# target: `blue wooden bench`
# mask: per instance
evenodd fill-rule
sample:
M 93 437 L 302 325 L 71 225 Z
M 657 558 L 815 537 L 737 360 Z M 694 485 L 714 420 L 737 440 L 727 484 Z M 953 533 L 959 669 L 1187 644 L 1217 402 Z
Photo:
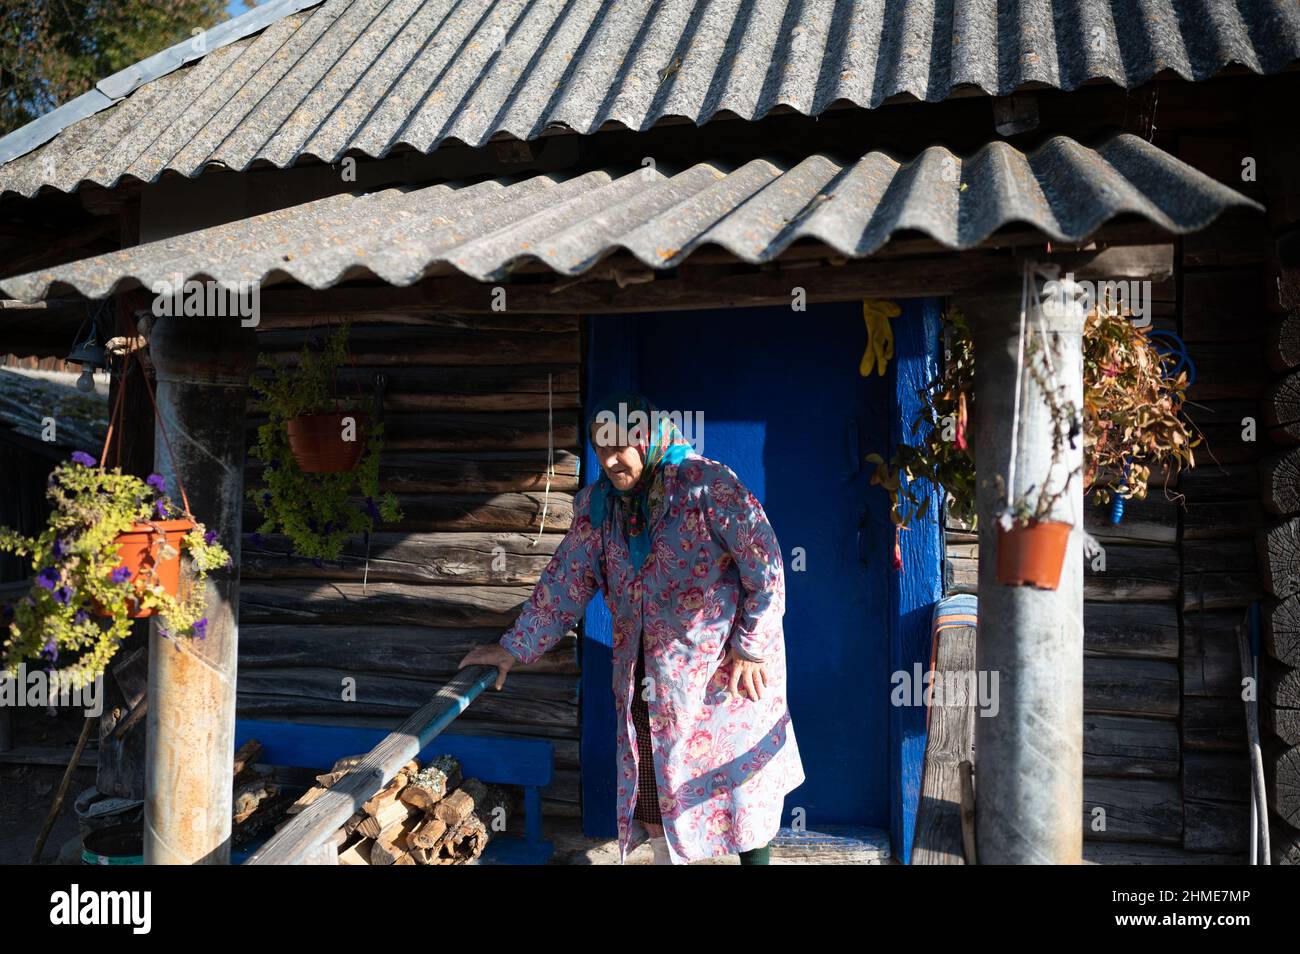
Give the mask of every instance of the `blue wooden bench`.
M 553 771 L 553 745 L 545 740 L 441 733 L 418 753 L 421 764 L 444 753 L 459 760 L 464 777 L 498 784 L 524 787 L 525 829 L 523 837 L 500 836 L 491 838 L 479 862 L 486 864 L 546 864 L 553 852 L 553 844 L 542 839 L 540 789 L 551 782 Z M 388 729 L 319 725 L 248 719 L 236 720 L 235 750 L 251 739 L 257 739 L 265 750 L 260 762 L 328 771 L 338 758 L 370 751 L 390 733 Z M 232 863 L 242 864 L 259 845 L 252 845 L 232 853 Z

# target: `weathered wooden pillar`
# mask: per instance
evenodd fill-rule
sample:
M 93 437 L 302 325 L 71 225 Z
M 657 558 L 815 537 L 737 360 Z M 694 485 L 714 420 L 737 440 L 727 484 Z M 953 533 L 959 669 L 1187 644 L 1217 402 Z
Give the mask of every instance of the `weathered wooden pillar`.
M 195 517 L 216 533 L 233 558 L 233 567 L 208 575 L 206 636 L 202 639 L 168 639 L 161 634 L 156 620 L 151 624 L 144 850 L 146 864 L 228 864 L 232 818 L 232 775 L 236 692 L 238 584 L 245 450 L 245 399 L 256 346 L 254 331 L 241 327 L 238 318 L 173 317 L 158 319 L 150 331 L 150 350 L 157 373 L 159 421 L 155 452 L 155 469 L 166 477 L 173 500 L 180 501 L 178 478 L 182 481 Z
M 975 442 L 979 531 L 979 620 L 976 664 L 979 673 L 996 692 L 996 711 L 983 704 L 976 720 L 975 755 L 976 842 L 979 864 L 1080 863 L 1082 850 L 1083 608 L 1083 556 L 1082 435 L 1067 443 L 1062 459 L 1052 464 L 1053 423 L 1043 392 L 1027 369 L 1022 375 L 1014 486 L 1007 489 L 1011 499 L 1048 479 L 1058 489 L 1072 472 L 1068 492 L 1057 501 L 1051 518 L 1073 522 L 1059 588 L 1053 591 L 1024 586 L 1004 586 L 997 583 L 997 518 L 1002 497 L 996 476 L 1007 477 L 1011 452 L 1021 320 L 1021 287 L 1018 281 L 1003 292 L 956 302 L 970 320 L 974 337 L 976 384 Z M 1062 398 L 1082 409 L 1082 307 L 1071 298 L 1068 306 L 1043 316 L 1057 378 L 1064 387 Z M 1026 334 L 1039 334 L 1033 314 L 1026 314 Z M 1042 281 L 1030 285 L 1030 294 L 1041 293 Z

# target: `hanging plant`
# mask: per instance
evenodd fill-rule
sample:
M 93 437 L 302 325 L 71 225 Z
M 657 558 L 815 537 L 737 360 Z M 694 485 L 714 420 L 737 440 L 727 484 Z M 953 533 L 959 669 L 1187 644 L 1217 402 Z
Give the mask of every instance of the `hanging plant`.
M 1083 343 L 1084 402 L 1082 420 L 1085 495 L 1102 505 L 1115 497 L 1144 499 L 1153 473 L 1166 466 L 1175 471 L 1194 466 L 1193 448 L 1201 441 L 1184 413 L 1187 374 L 1174 369 L 1178 359 L 1157 349 L 1146 332 L 1105 301 L 1087 315 Z M 950 517 L 974 527 L 976 471 L 972 437 L 965 422 L 975 420 L 973 340 L 965 317 L 955 310 L 947 315 L 948 358 L 935 380 L 920 392 L 923 406 L 912 427 L 920 442 L 899 445 L 888 462 L 876 453 L 866 458 L 877 465 L 872 480 L 891 494 L 893 522 L 903 527 L 926 512 L 929 497 L 915 495 L 902 478 L 929 480 L 946 490 Z M 1036 335 L 1027 337 L 1027 368 L 1047 397 L 1054 423 L 1053 463 L 1060 460 L 1066 442 L 1077 438 L 1078 413 L 1041 374 Z M 1014 501 L 1002 501 L 1011 524 L 1023 526 L 1046 519 L 1063 490 L 1052 492 L 1036 484 Z
M 4 668 L 13 675 L 24 660 L 42 656 L 60 685 L 82 687 L 99 676 L 131 630 L 130 619 L 158 614 L 165 636 L 205 638 L 205 580 L 208 572 L 230 565 L 230 555 L 216 540 L 216 535 L 173 504 L 165 492 L 164 478 L 155 474 L 146 479 L 99 467 L 90 455 L 79 451 L 51 472 L 46 494 L 53 508 L 45 529 L 34 538 L 0 527 L 0 549 L 29 557 L 34 579 L 30 592 L 7 609 L 8 635 L 4 643 Z M 180 587 L 180 552 L 188 555 L 194 576 L 189 586 Z
M 356 400 L 337 396 L 337 374 L 346 361 L 348 328 L 346 322 L 329 335 L 318 350 L 304 344 L 295 367 L 280 363 L 265 353 L 258 358 L 262 372 L 251 380 L 260 412 L 268 418 L 259 428 L 252 455 L 264 463 L 263 485 L 247 492 L 264 518 L 257 535 L 275 533 L 286 535 L 298 555 L 316 560 L 338 560 L 349 536 L 371 532 L 377 522 L 395 522 L 403 517 L 395 495 L 379 491 L 379 466 L 384 443 L 384 425 L 371 422 Z

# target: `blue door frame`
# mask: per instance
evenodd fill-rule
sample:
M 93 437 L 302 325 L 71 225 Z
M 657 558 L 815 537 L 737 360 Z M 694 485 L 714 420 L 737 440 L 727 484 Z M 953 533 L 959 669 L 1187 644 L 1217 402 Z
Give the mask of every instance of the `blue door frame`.
M 615 710 L 612 697 L 611 618 L 602 598 L 591 601 L 583 625 L 581 686 L 583 821 L 585 834 L 592 837 L 615 837 Z M 937 495 L 926 485 L 932 499 L 926 515 L 901 535 L 904 572 L 889 571 L 881 583 L 888 638 L 888 671 L 912 674 L 914 664 L 928 665 L 930 654 L 930 611 L 942 592 L 942 538 Z M 931 380 L 937 368 L 940 319 L 940 303 L 932 298 L 902 301 L 903 314 L 894 320 L 895 352 L 885 380 L 870 391 L 886 413 L 888 426 L 871 429 L 864 452 L 877 451 L 887 456 L 893 444 L 907 438 L 921 406 L 919 391 Z M 895 854 L 905 862 L 909 860 L 919 793 L 926 724 L 924 708 L 888 706 L 888 824 Z M 636 316 L 602 316 L 589 319 L 585 404 L 612 390 L 635 390 L 642 385 Z M 860 545 L 869 566 L 887 568 L 893 544 L 887 497 L 882 489 L 871 488 L 864 501 L 869 516 Z M 723 312 L 671 315 L 689 344 L 691 325 L 720 317 L 776 317 L 771 309 L 746 309 Z M 812 306 L 807 314 L 781 316 L 810 330 L 820 311 L 835 309 L 840 319 L 848 305 Z M 583 457 L 584 484 L 599 474 L 599 466 L 587 447 Z M 861 620 L 863 638 L 878 637 L 881 620 Z M 879 700 L 888 700 L 891 686 L 887 680 L 878 687 Z M 709 456 L 709 430 L 705 420 L 704 453 Z M 855 822 L 885 825 L 883 816 Z M 688 343 L 684 361 L 700 360 L 690 354 Z M 813 463 L 836 467 L 840 461 Z M 860 343 L 865 347 L 866 334 L 863 326 Z M 798 802 L 799 789 L 789 797 Z

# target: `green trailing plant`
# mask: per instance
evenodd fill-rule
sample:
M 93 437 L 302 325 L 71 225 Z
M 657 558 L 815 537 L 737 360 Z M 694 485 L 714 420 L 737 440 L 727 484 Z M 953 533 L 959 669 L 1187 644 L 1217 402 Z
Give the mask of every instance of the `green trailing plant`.
M 1084 491 L 1097 503 L 1106 503 L 1115 496 L 1142 499 L 1155 468 L 1167 466 L 1176 470 L 1195 465 L 1192 450 L 1200 441 L 1183 411 L 1188 380 L 1185 373 L 1172 374 L 1175 357 L 1161 354 L 1140 327 L 1104 302 L 1086 317 L 1083 345 L 1084 399 L 1082 413 L 1048 380 L 1040 357 L 1041 339 L 1035 334 L 1026 338 L 1026 367 L 1047 400 L 1053 419 L 1052 465 L 1061 460 L 1067 444 L 1084 437 Z M 960 311 L 947 315 L 948 356 L 937 378 L 921 391 L 922 408 L 912 426 L 918 442 L 899 445 L 889 460 L 876 453 L 866 458 L 877 466 L 871 482 L 883 487 L 891 496 L 893 522 L 902 527 L 925 514 L 930 497 L 911 491 L 910 480 L 928 480 L 945 490 L 951 517 L 975 525 L 976 465 L 967 422 L 974 419 L 974 351 L 969 326 Z M 1064 490 L 1034 484 L 1015 501 L 1006 502 L 1000 474 L 996 476 L 1006 512 L 1014 524 L 1047 518 Z
M 23 661 L 43 657 L 57 684 L 79 689 L 99 676 L 131 629 L 132 613 L 148 609 L 158 614 L 163 634 L 173 638 L 206 638 L 205 581 L 208 572 L 230 565 L 230 556 L 209 530 L 172 504 L 161 476 L 152 474 L 147 480 L 113 469 L 101 469 L 90 455 L 79 451 L 51 472 L 46 493 L 53 507 L 45 529 L 34 538 L 0 527 L 0 549 L 30 558 L 33 580 L 31 591 L 5 610 L 8 635 L 4 642 L 4 669 L 15 676 Z M 193 573 L 190 584 L 173 597 L 148 570 L 135 575 L 121 563 L 117 539 L 123 533 L 147 526 L 151 533 L 164 534 L 160 521 L 181 519 L 194 522 L 179 547 L 188 555 Z M 174 559 L 179 553 L 170 543 L 161 543 L 159 560 Z
M 268 418 L 258 429 L 252 455 L 264 463 L 262 486 L 249 489 L 248 494 L 264 518 L 252 542 L 262 546 L 262 534 L 279 533 L 287 537 L 297 555 L 319 561 L 338 561 L 348 537 L 372 531 L 377 523 L 399 521 L 402 515 L 396 496 L 379 490 L 379 466 L 384 443 L 384 427 L 377 422 L 361 427 L 364 413 L 356 399 L 338 397 L 335 388 L 338 373 L 347 361 L 348 324 L 342 324 L 315 348 L 310 341 L 301 349 L 296 365 L 281 364 L 264 352 L 259 358 L 260 372 L 252 380 L 259 411 Z M 301 469 L 291 449 L 287 432 L 288 422 L 296 417 L 335 411 L 356 415 L 364 449 L 355 469 L 336 473 L 307 473 Z

